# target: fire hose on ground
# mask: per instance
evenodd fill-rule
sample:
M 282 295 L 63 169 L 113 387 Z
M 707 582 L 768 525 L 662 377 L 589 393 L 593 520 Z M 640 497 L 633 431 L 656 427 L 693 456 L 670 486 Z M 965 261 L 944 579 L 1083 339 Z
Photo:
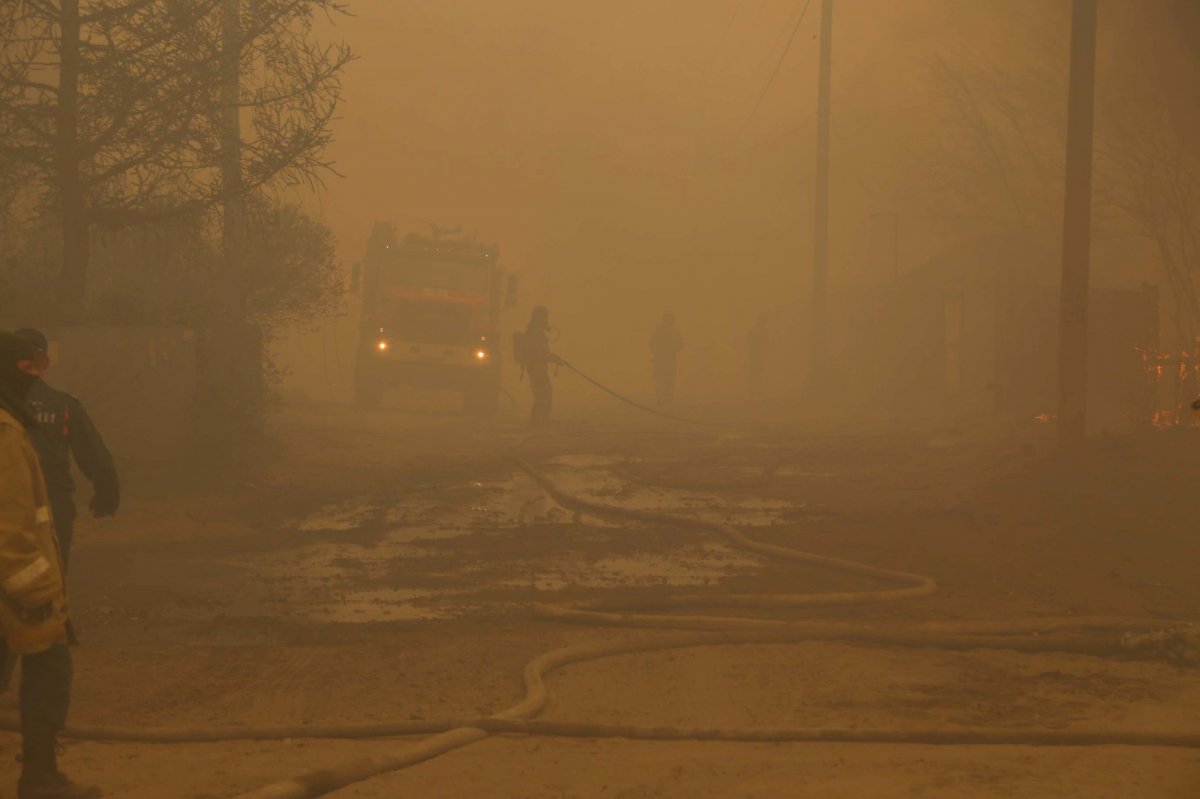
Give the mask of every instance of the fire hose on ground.
M 699 420 L 679 416 L 647 406 L 620 393 L 609 386 L 594 378 L 566 360 L 560 358 L 558 363 L 569 370 L 594 387 L 620 401 L 646 413 L 668 420 L 695 426 L 716 428 L 727 426 L 719 423 Z
M 836 641 L 858 644 L 960 650 L 989 649 L 1184 660 L 1194 659 L 1197 638 L 1190 623 L 1165 628 L 1161 620 L 1106 618 L 1054 618 L 982 623 L 931 623 L 902 627 L 820 621 L 794 621 L 712 615 L 683 615 L 666 612 L 683 608 L 796 608 L 892 601 L 929 596 L 938 590 L 935 582 L 927 577 L 758 541 L 725 523 L 628 509 L 592 502 L 564 492 L 541 472 L 522 460 L 517 461 L 558 504 L 582 514 L 675 527 L 719 535 L 734 546 L 760 555 L 867 577 L 895 586 L 867 591 L 774 595 L 678 595 L 655 602 L 653 607 L 627 608 L 596 600 L 534 607 L 538 616 L 559 622 L 661 631 L 639 638 L 561 648 L 537 656 L 524 667 L 525 698 L 511 707 L 488 717 L 393 723 L 281 727 L 172 729 L 71 726 L 64 734 L 70 738 L 103 741 L 171 743 L 309 738 L 350 739 L 431 736 L 388 753 L 365 757 L 240 794 L 235 799 L 311 799 L 357 782 L 412 766 L 495 734 L 673 741 L 815 742 L 947 745 L 1138 746 L 1200 748 L 1200 733 L 1162 733 L 1115 729 L 1075 730 L 957 728 L 953 729 L 871 729 L 654 727 L 537 720 L 548 699 L 545 676 L 567 665 L 625 654 L 705 646 Z

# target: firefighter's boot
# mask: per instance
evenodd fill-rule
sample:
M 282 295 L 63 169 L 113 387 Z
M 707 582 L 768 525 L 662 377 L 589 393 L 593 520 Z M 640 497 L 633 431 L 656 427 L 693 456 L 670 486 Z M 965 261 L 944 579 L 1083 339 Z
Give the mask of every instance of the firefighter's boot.
M 18 799 L 101 799 L 102 793 L 98 787 L 81 785 L 72 781 L 58 769 L 56 743 L 52 737 L 46 738 L 39 736 L 39 740 L 27 740 L 24 747 L 22 771 L 18 784 Z
M 98 787 L 81 785 L 69 779 L 66 775 L 56 771 L 49 775 L 45 775 L 35 778 L 22 777 L 18 784 L 18 799 L 101 799 L 102 793 Z

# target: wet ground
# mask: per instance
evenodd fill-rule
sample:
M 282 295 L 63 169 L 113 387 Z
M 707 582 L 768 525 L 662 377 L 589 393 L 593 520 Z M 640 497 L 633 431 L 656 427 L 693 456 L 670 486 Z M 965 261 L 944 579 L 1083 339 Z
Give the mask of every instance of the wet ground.
M 693 530 L 582 517 L 555 504 L 511 459 L 519 453 L 572 493 L 597 502 L 727 522 L 761 540 L 933 576 L 942 590 L 930 600 L 821 610 L 821 618 L 915 621 L 1116 614 L 1172 620 L 1200 618 L 1200 548 L 1194 499 L 1200 442 L 1181 436 L 1097 444 L 1085 462 L 1064 464 L 1052 455 L 1043 430 L 986 423 L 839 425 L 777 421 L 737 430 L 689 433 L 620 416 L 597 416 L 530 437 L 515 420 L 485 425 L 452 417 L 310 408 L 288 410 L 276 428 L 280 450 L 261 466 L 218 480 L 167 467 L 130 473 L 128 507 L 113 523 L 83 523 L 73 570 L 75 612 L 82 628 L 74 721 L 83 724 L 219 726 L 429 719 L 496 712 L 520 697 L 522 664 L 547 648 L 627 634 L 551 623 L 532 615 L 531 604 L 595 598 L 648 603 L 677 592 L 786 593 L 878 587 L 871 580 L 770 561 Z M 1198 672 L 1178 665 L 1060 655 L 892 650 L 813 642 L 786 646 L 714 647 L 612 658 L 570 667 L 554 676 L 548 718 L 656 725 L 1120 728 L 1169 731 L 1200 730 Z M 1192 797 L 1200 794 L 1200 752 L 1161 749 L 704 744 L 497 738 L 397 774 L 344 789 L 333 796 L 553 796 Z M 131 799 L 225 797 L 317 767 L 408 745 L 406 741 L 298 741 L 141 746 L 71 743 L 67 768 Z M 813 612 L 771 611 L 775 616 L 812 618 Z

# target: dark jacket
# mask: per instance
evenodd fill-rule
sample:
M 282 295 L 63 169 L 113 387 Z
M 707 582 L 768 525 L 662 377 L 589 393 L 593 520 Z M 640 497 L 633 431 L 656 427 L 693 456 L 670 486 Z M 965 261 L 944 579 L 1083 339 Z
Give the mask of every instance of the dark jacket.
M 525 367 L 532 369 L 545 369 L 548 364 L 557 363 L 557 358 L 551 353 L 549 335 L 547 329 L 527 326 L 524 336 L 525 340 L 524 346 Z
M 682 338 L 676 326 L 668 324 L 660 324 L 654 333 L 650 343 L 650 347 L 653 357 L 655 371 L 673 373 L 676 369 L 678 357 L 684 346 Z
M 119 480 L 111 454 L 82 404 L 71 395 L 53 388 L 39 380 L 30 391 L 27 401 L 38 423 L 30 435 L 40 460 L 51 499 L 56 504 L 70 501 L 75 488 L 70 466 L 72 454 L 80 470 L 92 484 L 95 494 L 92 507 L 101 515 L 108 515 L 115 512 L 119 503 Z

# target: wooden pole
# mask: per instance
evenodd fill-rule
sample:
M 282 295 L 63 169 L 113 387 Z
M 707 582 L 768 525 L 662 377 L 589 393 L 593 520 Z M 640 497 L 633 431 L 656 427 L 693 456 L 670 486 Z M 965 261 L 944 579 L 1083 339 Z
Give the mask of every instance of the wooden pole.
M 1069 94 L 1060 314 L 1058 422 L 1061 446 L 1065 449 L 1077 449 L 1086 436 L 1089 284 L 1093 157 L 1093 134 L 1097 0 L 1074 0 L 1072 15 Z
M 823 0 L 821 25 L 818 106 L 816 191 L 814 227 L 814 261 L 811 303 L 810 377 L 814 394 L 820 394 L 820 385 L 828 376 L 827 348 L 828 326 L 828 251 L 830 204 L 829 193 L 831 110 L 832 30 L 833 0 Z

